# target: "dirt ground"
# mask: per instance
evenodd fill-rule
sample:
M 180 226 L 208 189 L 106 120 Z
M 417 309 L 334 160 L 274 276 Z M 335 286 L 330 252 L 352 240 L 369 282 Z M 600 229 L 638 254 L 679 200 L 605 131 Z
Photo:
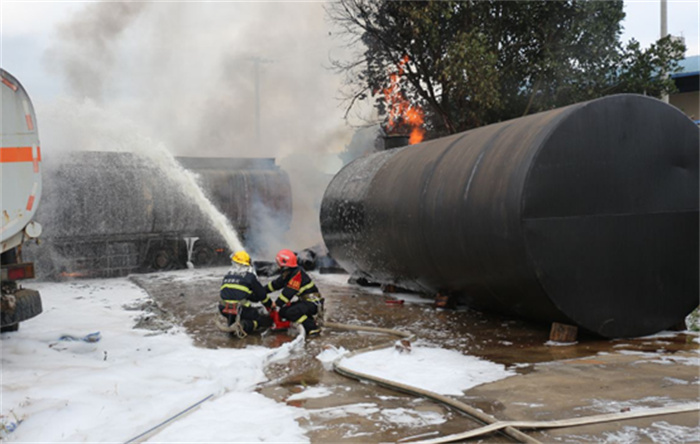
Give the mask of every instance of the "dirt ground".
M 326 300 L 326 320 L 334 322 L 397 329 L 415 334 L 422 345 L 451 349 L 501 364 L 516 372 L 516 376 L 472 388 L 456 399 L 479 409 L 500 420 L 552 420 L 700 402 L 700 345 L 695 334 L 676 332 L 626 340 L 606 340 L 595 337 L 580 337 L 576 343 L 566 345 L 550 343 L 548 327 L 464 309 L 446 310 L 433 308 L 432 301 L 414 295 L 384 294 L 377 289 L 346 284 L 347 275 L 316 275 L 316 281 Z M 272 364 L 267 370 L 270 381 L 258 390 L 266 396 L 307 410 L 308 414 L 300 422 L 313 442 L 394 442 L 459 433 L 482 426 L 471 418 L 432 401 L 346 378 L 326 368 L 314 357 L 330 346 L 352 351 L 389 340 L 387 335 L 325 329 L 320 337 L 307 340 L 304 351 L 283 362 Z M 183 325 L 198 346 L 212 348 L 236 348 L 257 345 L 275 347 L 294 339 L 292 333 L 269 333 L 238 339 L 216 330 L 213 321 L 220 283 L 226 268 L 216 268 L 198 272 L 194 277 L 183 272 L 131 276 L 153 299 L 147 310 L 152 313 L 139 321 L 139 327 L 159 329 L 175 323 Z M 527 430 L 527 434 L 543 442 L 700 442 L 700 415 L 696 412 L 684 413 L 557 429 Z M 292 395 L 310 387 L 323 387 L 327 396 L 288 401 Z M 472 442 L 512 442 L 506 435 L 492 434 Z M 397 423 L 389 418 L 393 411 L 414 419 L 410 424 Z M 446 421 L 425 420 L 442 416 Z M 397 299 L 405 299 L 403 304 L 391 303 Z

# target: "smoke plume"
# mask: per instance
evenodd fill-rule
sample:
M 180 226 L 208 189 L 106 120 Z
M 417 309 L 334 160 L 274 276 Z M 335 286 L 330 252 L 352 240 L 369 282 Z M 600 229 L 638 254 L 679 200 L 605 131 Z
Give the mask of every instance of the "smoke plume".
M 145 3 L 115 3 L 88 4 L 81 13 L 68 22 L 58 27 L 57 34 L 57 43 L 49 55 L 52 62 L 65 77 L 70 92 L 77 97 L 87 97 L 98 101 L 102 98 L 105 86 L 115 73 L 117 58 L 113 44 L 139 15 L 146 5 Z
M 85 131 L 110 126 L 110 122 L 93 121 L 90 116 L 105 113 L 86 113 L 80 108 L 99 107 L 134 123 L 143 136 L 163 144 L 175 156 L 232 157 L 272 157 L 290 176 L 294 206 L 291 230 L 287 233 L 259 233 L 274 240 L 271 244 L 299 250 L 321 241 L 317 209 L 330 176 L 343 164 L 336 155 L 348 144 L 353 131 L 343 119 L 343 111 L 336 99 L 341 79 L 326 67 L 332 52 L 337 50 L 321 3 L 261 2 L 239 3 L 137 3 L 103 2 L 87 4 L 57 30 L 55 42 L 46 55 L 45 62 L 50 69 L 62 75 L 67 93 L 74 98 L 59 112 L 82 114 Z M 106 149 L 110 142 L 93 138 L 89 140 L 81 134 L 65 134 L 58 124 L 50 121 L 57 111 L 55 106 L 43 116 L 43 146 L 48 158 L 52 149 Z M 71 108 L 76 99 L 86 104 Z M 53 146 L 54 139 L 64 146 Z

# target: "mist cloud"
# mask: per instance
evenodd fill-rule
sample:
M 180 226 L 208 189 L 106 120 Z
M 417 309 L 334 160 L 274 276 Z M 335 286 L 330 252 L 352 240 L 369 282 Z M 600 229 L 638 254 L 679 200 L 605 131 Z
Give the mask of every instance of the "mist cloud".
M 338 49 L 321 3 L 110 3 L 88 3 L 58 29 L 55 42 L 46 55 L 45 62 L 63 77 L 67 92 L 77 99 L 85 99 L 133 122 L 145 136 L 161 142 L 176 156 L 233 157 L 273 157 L 290 175 L 294 205 L 293 229 L 284 236 L 289 248 L 299 249 L 319 241 L 318 205 L 331 175 L 335 157 L 348 144 L 354 130 L 343 121 L 343 110 L 337 99 L 342 80 L 328 68 L 330 55 Z M 83 145 L 79 133 L 72 140 L 63 133 L 59 139 L 72 149 L 96 149 L 94 138 L 88 147 Z M 260 142 L 256 136 L 256 98 L 260 111 Z M 85 122 L 85 126 L 109 126 L 109 122 Z M 45 149 L 50 151 L 50 136 L 43 135 Z M 254 62 L 261 59 L 256 77 Z M 255 90 L 256 80 L 259 86 L 259 96 Z

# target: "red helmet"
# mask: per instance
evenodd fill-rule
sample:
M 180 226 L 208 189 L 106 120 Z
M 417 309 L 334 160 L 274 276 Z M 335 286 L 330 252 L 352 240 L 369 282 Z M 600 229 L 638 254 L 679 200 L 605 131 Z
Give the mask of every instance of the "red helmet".
M 283 249 L 278 252 L 276 258 L 276 262 L 278 266 L 283 267 L 297 267 L 297 258 L 294 252 L 287 249 Z

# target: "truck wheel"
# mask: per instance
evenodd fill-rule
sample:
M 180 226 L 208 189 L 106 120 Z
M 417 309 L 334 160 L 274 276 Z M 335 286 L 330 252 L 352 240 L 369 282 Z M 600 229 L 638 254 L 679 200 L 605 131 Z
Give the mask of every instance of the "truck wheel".
M 19 327 L 19 322 L 29 319 L 36 316 L 42 312 L 42 305 L 40 295 L 38 291 L 29 289 L 22 289 L 17 291 L 12 295 L 15 299 L 13 310 L 3 310 L 0 316 L 0 331 L 17 331 Z
M 166 248 L 160 248 L 152 251 L 149 258 L 148 263 L 149 268 L 154 271 L 159 271 L 170 270 L 176 267 L 175 256 L 172 251 Z
M 192 256 L 192 262 L 196 265 L 201 267 L 204 266 L 208 266 L 212 264 L 215 258 L 215 253 L 212 248 L 206 245 L 195 247 Z
M 11 332 L 18 331 L 19 327 L 19 323 L 17 323 L 12 325 L 1 327 L 0 328 L 0 333 Z

